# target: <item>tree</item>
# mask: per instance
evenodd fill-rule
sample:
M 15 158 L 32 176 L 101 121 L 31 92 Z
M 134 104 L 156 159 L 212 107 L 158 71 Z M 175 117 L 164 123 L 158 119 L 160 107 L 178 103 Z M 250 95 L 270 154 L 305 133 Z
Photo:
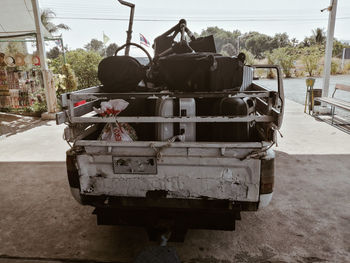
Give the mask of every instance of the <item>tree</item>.
M 272 40 L 271 39 L 271 44 L 270 49 L 272 49 L 284 47 L 291 46 L 292 44 L 291 40 L 289 40 L 289 37 L 287 33 L 276 33 Z
M 58 57 L 60 57 L 58 56 L 62 53 L 58 47 L 54 47 L 46 53 L 48 59 L 54 59 Z
M 77 81 L 74 73 L 70 64 L 64 64 L 62 67 L 62 72 L 64 76 L 64 83 L 66 91 L 66 92 L 70 92 L 76 90 L 77 88 Z
M 103 42 L 96 39 L 92 39 L 89 43 L 84 46 L 84 47 L 87 51 L 91 51 L 99 53 L 102 56 L 104 56 L 105 52 L 105 47 Z
M 100 83 L 97 76 L 98 69 L 98 65 L 102 58 L 97 52 L 89 51 L 85 51 L 81 49 L 78 49 L 73 51 L 69 51 L 66 55 L 67 63 L 71 65 L 74 72 L 78 79 L 78 88 L 80 89 L 89 87 L 101 84 Z
M 222 52 L 222 50 L 223 46 L 229 43 L 234 47 L 238 46 L 237 45 L 238 38 L 241 34 L 240 30 L 235 30 L 232 32 L 216 27 L 208 27 L 207 29 L 202 31 L 200 35 L 202 37 L 210 35 L 213 35 L 215 43 L 216 49 L 218 52 Z
M 308 47 L 303 49 L 302 52 L 302 61 L 304 65 L 306 70 L 309 74 L 310 77 L 312 77 L 315 70 L 317 70 L 320 59 L 322 55 L 321 54 L 320 49 L 316 46 L 312 47 Z
M 278 33 L 273 37 L 254 31 L 243 34 L 238 30 L 233 30 L 232 32 L 216 27 L 209 27 L 201 32 L 201 36 L 213 35 L 217 51 L 224 54 L 231 55 L 232 53 L 237 54 L 237 48 L 239 43 L 240 50 L 247 50 L 253 54 L 257 58 L 264 58 L 265 51 L 271 51 L 276 48 L 291 46 L 293 44 L 289 38 L 288 33 Z
M 299 46 L 303 48 L 308 47 L 309 47 L 315 44 L 315 40 L 313 38 L 309 37 L 305 37 L 303 41 L 301 42 L 300 42 Z
M 233 56 L 237 54 L 237 49 L 230 43 L 225 44 L 222 48 L 220 53 L 222 53 L 224 55 L 229 56 Z
M 93 86 L 99 85 L 100 83 L 97 76 L 98 70 L 98 65 L 102 58 L 97 52 L 91 51 L 87 51 L 83 49 L 75 49 L 77 50 L 68 51 L 66 54 L 66 59 L 67 63 L 71 65 L 71 69 L 72 69 L 78 81 L 78 89 L 81 89 Z M 59 57 L 50 61 L 50 68 L 54 74 L 63 74 L 62 66 L 62 54 Z
M 296 47 L 298 44 L 298 40 L 295 38 L 293 38 L 289 41 L 291 41 L 291 45 L 294 47 Z
M 246 64 L 249 65 L 254 65 L 255 63 L 254 55 L 250 52 L 248 50 L 242 49 L 244 50 L 239 51 L 245 54 L 246 56 Z
M 272 61 L 278 65 L 282 68 L 286 78 L 290 78 L 292 76 L 291 71 L 294 67 L 294 63 L 298 56 L 294 53 L 292 48 L 286 47 L 280 47 L 282 48 L 274 49 L 271 54 Z
M 118 45 L 115 43 L 111 43 L 106 49 L 106 56 L 112 56 L 114 55 L 116 50 L 118 49 Z
M 333 44 L 333 50 L 332 54 L 334 57 L 338 57 L 340 58 L 342 57 L 343 49 L 344 48 L 350 48 L 350 45 L 346 43 L 339 41 L 336 39 L 334 39 Z
M 324 29 L 320 28 L 315 28 L 317 29 L 312 30 L 312 37 L 315 41 L 316 44 L 323 45 L 325 44 L 326 36 Z
M 264 34 L 258 34 L 260 33 L 256 34 L 250 38 L 247 39 L 245 44 L 247 49 L 254 54 L 255 57 L 259 59 L 264 58 L 264 52 L 272 49 L 270 45 L 272 40 L 272 38 Z
M 50 9 L 47 8 L 47 9 L 42 10 L 41 15 L 41 21 L 43 25 L 47 30 L 48 32 L 52 33 L 56 33 L 61 30 L 68 30 L 70 29 L 68 25 L 62 23 L 57 25 L 51 22 L 52 18 L 54 18 L 56 15 L 54 11 Z

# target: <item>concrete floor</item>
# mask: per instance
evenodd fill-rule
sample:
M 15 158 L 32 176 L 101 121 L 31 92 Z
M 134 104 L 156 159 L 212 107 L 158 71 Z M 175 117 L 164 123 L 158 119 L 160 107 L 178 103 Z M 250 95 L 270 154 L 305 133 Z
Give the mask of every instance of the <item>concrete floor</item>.
M 279 139 L 277 150 L 277 166 L 275 191 L 272 203 L 263 211 L 242 213 L 242 220 L 236 223 L 236 232 L 193 230 L 189 231 L 185 242 L 180 244 L 173 243 L 169 245 L 176 248 L 182 262 L 191 263 L 199 262 L 214 263 L 243 262 L 350 262 L 350 136 L 303 113 L 303 106 L 287 100 L 285 119 L 282 130 L 283 138 Z M 69 192 L 64 160 L 68 145 L 62 140 L 63 126 L 57 126 L 52 122 L 38 122 L 26 130 L 32 121 L 28 120 L 17 133 L 5 133 L 0 139 L 0 212 L 0 263 L 33 262 L 100 262 L 129 262 L 146 246 L 155 245 L 147 240 L 146 232 L 140 228 L 101 226 L 96 225 L 95 217 L 91 213 L 93 208 L 81 206 L 74 201 Z M 7 120 L 7 126 L 11 124 L 11 120 Z M 0 116 L 3 124 L 5 118 Z

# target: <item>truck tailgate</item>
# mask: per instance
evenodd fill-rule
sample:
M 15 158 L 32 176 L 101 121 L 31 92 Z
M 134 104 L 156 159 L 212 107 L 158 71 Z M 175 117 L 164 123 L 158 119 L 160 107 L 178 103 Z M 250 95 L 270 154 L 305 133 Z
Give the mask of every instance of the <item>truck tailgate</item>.
M 97 196 L 102 195 L 110 196 L 145 197 L 149 191 L 161 190 L 166 192 L 167 198 L 201 198 L 220 199 L 236 201 L 246 201 L 257 202 L 259 198 L 260 172 L 260 159 L 244 158 L 249 154 L 262 148 L 263 143 L 186 143 L 146 142 L 119 142 L 91 141 L 79 141 L 75 144 L 84 148 L 83 152 L 77 156 L 77 162 L 80 179 L 81 194 Z

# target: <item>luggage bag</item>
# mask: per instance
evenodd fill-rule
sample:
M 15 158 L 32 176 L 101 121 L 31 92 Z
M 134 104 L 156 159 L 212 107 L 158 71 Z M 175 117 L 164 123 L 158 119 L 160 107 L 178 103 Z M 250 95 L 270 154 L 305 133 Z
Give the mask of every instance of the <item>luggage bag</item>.
M 170 91 L 202 92 L 206 92 L 228 90 L 239 90 L 242 84 L 243 78 L 243 73 L 244 61 L 236 57 L 228 57 L 213 53 L 200 52 L 200 53 L 175 54 L 159 58 L 158 62 L 159 66 L 160 79 Z

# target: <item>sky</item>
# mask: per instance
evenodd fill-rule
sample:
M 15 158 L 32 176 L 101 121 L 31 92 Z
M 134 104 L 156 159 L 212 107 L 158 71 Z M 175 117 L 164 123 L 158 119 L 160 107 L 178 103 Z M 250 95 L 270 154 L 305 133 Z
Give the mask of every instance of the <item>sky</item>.
M 132 41 L 139 44 L 139 33 L 143 34 L 152 44 L 153 39 L 173 26 L 182 18 L 186 18 L 188 28 L 193 32 L 200 32 L 210 26 L 217 26 L 226 30 L 232 31 L 237 29 L 244 33 L 251 31 L 256 31 L 272 36 L 276 33 L 286 32 L 292 39 L 294 37 L 300 41 L 306 36 L 310 36 L 312 29 L 319 27 L 327 30 L 329 11 L 319 12 L 330 5 L 330 0 L 239 0 L 178 0 L 174 1 L 156 0 L 128 0 L 136 5 Z M 122 5 L 116 0 L 39 0 L 40 9 L 51 8 L 56 14 L 56 18 L 52 21 L 57 24 L 64 23 L 70 26 L 71 30 L 62 32 L 64 44 L 68 45 L 69 49 L 83 48 L 93 37 L 103 41 L 103 31 L 110 39 L 107 45 L 113 42 L 119 45 L 125 44 L 130 8 Z M 350 40 L 350 0 L 338 0 L 337 17 L 335 32 L 335 37 L 340 40 Z M 138 51 L 131 49 L 131 55 L 141 55 Z

